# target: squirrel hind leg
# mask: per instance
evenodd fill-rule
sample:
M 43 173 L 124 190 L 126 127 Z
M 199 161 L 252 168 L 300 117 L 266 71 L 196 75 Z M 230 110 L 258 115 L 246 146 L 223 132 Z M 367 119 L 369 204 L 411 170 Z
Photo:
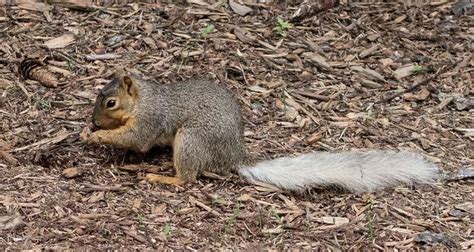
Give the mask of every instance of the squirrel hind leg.
M 182 130 L 179 130 L 174 139 L 173 146 L 173 164 L 176 174 L 174 177 L 165 176 L 154 174 L 146 174 L 145 180 L 151 183 L 170 184 L 179 186 L 188 183 L 194 182 L 197 178 L 198 173 L 203 163 L 198 161 L 200 157 L 201 159 L 203 155 L 199 155 L 202 146 L 196 146 L 196 140 L 195 136 L 191 133 L 187 133 Z
M 192 182 L 196 181 L 199 172 L 206 170 L 209 163 L 210 156 L 206 153 L 208 149 L 202 143 L 198 129 L 180 128 L 175 136 L 173 144 L 173 165 L 176 172 L 176 176 L 187 182 Z

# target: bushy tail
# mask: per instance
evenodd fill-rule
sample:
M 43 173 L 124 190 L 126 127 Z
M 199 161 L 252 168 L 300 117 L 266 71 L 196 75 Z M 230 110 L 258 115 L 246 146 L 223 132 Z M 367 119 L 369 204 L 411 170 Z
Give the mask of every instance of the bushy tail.
M 393 186 L 403 183 L 425 183 L 434 181 L 438 173 L 437 167 L 424 159 L 421 155 L 409 152 L 401 152 L 377 150 L 371 150 L 364 152 L 351 151 L 338 153 L 318 152 L 305 154 L 295 157 L 284 157 L 260 162 L 252 167 L 244 167 L 239 170 L 239 174 L 250 181 L 258 181 L 268 183 L 283 189 L 295 190 L 313 186 L 339 186 L 353 192 L 371 191 L 379 188 Z

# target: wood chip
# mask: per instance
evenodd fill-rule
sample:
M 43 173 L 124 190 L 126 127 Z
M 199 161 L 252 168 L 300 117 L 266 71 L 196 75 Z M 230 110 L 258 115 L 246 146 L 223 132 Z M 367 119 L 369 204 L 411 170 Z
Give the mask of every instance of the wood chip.
M 340 225 L 349 223 L 349 219 L 348 219 L 344 217 L 337 217 L 325 216 L 327 217 L 322 217 L 315 219 L 318 221 L 322 223 L 336 225 Z
M 385 79 L 382 75 L 375 71 L 371 69 L 365 68 L 358 66 L 352 66 L 351 69 L 362 74 L 371 79 L 374 80 L 384 81 L 385 83 Z
M 307 58 L 315 65 L 324 69 L 331 69 L 331 67 L 328 63 L 326 59 L 322 55 L 312 52 L 314 53 L 303 53 L 303 57 Z
M 393 76 L 398 80 L 402 80 L 402 79 L 411 75 L 414 74 L 415 70 L 420 67 L 417 66 L 412 64 L 409 65 L 405 66 L 404 66 L 400 68 L 393 72 Z

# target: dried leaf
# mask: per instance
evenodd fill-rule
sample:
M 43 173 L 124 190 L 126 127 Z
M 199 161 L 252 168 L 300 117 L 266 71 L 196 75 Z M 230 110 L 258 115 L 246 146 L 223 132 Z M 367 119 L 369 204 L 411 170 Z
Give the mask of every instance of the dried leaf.
M 84 11 L 93 10 L 95 7 L 92 1 L 93 0 L 51 0 L 50 3 L 52 4 L 66 8 L 80 10 Z
M 470 240 L 464 242 L 461 242 L 460 245 L 462 249 L 466 249 L 466 250 L 470 248 L 474 248 L 474 239 Z
M 23 219 L 20 215 L 16 214 L 12 215 L 0 216 L 0 230 L 12 230 L 24 225 Z
M 70 167 L 72 168 L 67 168 L 62 171 L 62 175 L 67 178 L 73 178 L 78 176 L 81 175 L 82 171 L 81 169 L 74 167 Z
M 252 90 L 250 91 L 261 93 L 265 95 L 269 94 L 272 91 L 267 89 L 266 89 L 257 85 L 255 85 L 247 87 L 247 89 Z
M 137 198 L 133 200 L 132 203 L 132 208 L 135 209 L 139 209 L 141 205 L 142 200 L 141 198 Z
M 241 195 L 238 199 L 237 197 L 237 201 L 248 201 L 254 199 L 248 194 L 245 194 Z
M 152 214 L 159 215 L 163 215 L 167 212 L 165 212 L 166 208 L 166 204 L 164 203 L 160 204 L 159 205 L 152 208 Z
M 229 0 L 229 4 L 232 10 L 236 13 L 242 16 L 244 16 L 252 12 L 252 9 L 250 7 L 243 5 L 239 4 L 232 0 Z
M 151 49 L 156 50 L 158 48 L 155 42 L 152 38 L 148 37 L 144 38 L 143 39 L 143 40 Z
M 0 157 L 1 157 L 5 160 L 11 165 L 16 166 L 18 163 L 17 159 L 12 155 L 2 150 L 0 150 Z
M 282 233 L 285 231 L 279 226 L 275 228 L 266 229 L 266 228 L 262 230 L 262 233 L 271 234 L 277 234 Z
M 61 36 L 47 41 L 43 45 L 50 49 L 64 48 L 69 45 L 74 43 L 75 39 L 73 35 L 69 34 L 65 34 Z
M 88 202 L 93 203 L 103 200 L 104 200 L 105 195 L 104 191 L 98 191 L 100 192 L 95 192 L 89 197 Z
M 50 11 L 54 8 L 52 6 L 46 3 L 32 1 L 30 2 L 24 2 L 19 4 L 18 7 L 22 9 L 34 11 L 45 12 Z
M 449 237 L 443 234 L 434 233 L 429 231 L 425 231 L 425 232 L 420 233 L 416 236 L 414 240 L 419 243 L 425 244 L 432 245 L 439 243 L 453 245 L 454 243 Z

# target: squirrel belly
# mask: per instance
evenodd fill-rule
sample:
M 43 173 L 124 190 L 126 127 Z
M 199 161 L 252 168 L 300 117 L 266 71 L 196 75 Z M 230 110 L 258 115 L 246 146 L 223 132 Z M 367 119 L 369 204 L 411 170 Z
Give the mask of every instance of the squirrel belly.
M 435 181 L 438 174 L 438 169 L 434 164 L 427 161 L 420 155 L 410 152 L 402 152 L 379 150 L 370 150 L 362 152 L 357 151 L 335 152 L 317 152 L 304 154 L 294 157 L 284 157 L 258 162 L 253 166 L 240 168 L 239 174 L 250 182 L 257 181 L 271 184 L 282 189 L 297 190 L 307 187 L 322 186 L 338 186 L 352 192 L 364 192 L 397 185 L 403 183 L 407 184 L 416 183 L 429 183 Z

